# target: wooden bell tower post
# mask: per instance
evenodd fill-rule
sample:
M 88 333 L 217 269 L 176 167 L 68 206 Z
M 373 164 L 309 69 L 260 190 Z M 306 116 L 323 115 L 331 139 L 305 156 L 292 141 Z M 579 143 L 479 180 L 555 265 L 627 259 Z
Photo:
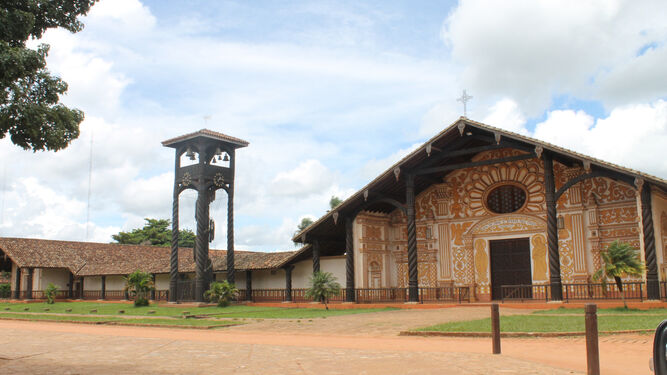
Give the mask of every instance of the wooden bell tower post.
M 206 129 L 164 141 L 162 146 L 175 148 L 175 174 L 172 221 L 172 240 L 170 264 L 170 283 L 169 302 L 178 301 L 178 287 L 179 197 L 181 192 L 187 189 L 196 190 L 198 195 L 196 206 L 196 240 L 194 248 L 195 274 L 195 284 L 194 299 L 199 302 L 204 301 L 203 294 L 208 289 L 213 277 L 212 266 L 209 256 L 209 243 L 213 240 L 214 226 L 209 214 L 210 203 L 214 200 L 217 189 L 225 190 L 228 196 L 227 265 L 227 280 L 233 284 L 235 271 L 234 260 L 233 199 L 234 195 L 235 149 L 249 146 L 246 141 Z M 194 163 L 181 167 L 181 159 L 183 155 Z

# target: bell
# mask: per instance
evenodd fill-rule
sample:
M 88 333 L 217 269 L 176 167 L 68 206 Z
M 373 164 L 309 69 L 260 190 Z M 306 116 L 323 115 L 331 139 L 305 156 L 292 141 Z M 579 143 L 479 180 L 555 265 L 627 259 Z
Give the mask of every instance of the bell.
M 222 157 L 219 153 L 217 157 L 218 160 L 222 160 Z
M 211 161 L 212 164 L 216 164 L 216 158 L 214 157 Z
M 225 155 L 223 161 L 228 161 L 230 160 L 228 154 L 225 153 Z
M 187 156 L 190 160 L 194 160 L 196 159 L 194 153 L 190 147 L 188 147 L 186 153 L 186 158 Z

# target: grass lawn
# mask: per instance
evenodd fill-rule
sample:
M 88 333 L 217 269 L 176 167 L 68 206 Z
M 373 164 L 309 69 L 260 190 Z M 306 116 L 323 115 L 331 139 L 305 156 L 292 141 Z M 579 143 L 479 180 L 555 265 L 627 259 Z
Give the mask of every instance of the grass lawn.
M 622 307 L 617 307 L 613 308 L 598 309 L 597 311 L 598 315 L 612 314 L 616 315 L 617 314 L 639 315 L 643 314 L 654 315 L 659 315 L 664 316 L 667 320 L 667 308 L 655 308 L 644 310 L 637 309 L 631 308 L 626 309 Z M 558 308 L 559 309 L 542 310 L 534 312 L 533 314 L 550 314 L 548 315 L 557 314 L 579 314 L 584 315 L 585 313 L 584 309 Z
M 73 316 L 46 314 L 31 314 L 10 313 L 0 315 L 0 319 L 19 319 L 42 320 L 56 321 L 77 322 L 114 322 L 134 324 L 162 325 L 179 326 L 222 326 L 239 324 L 238 322 L 230 321 L 211 320 L 201 319 L 171 319 L 167 318 L 161 319 L 122 318 L 118 317 Z
M 31 312 L 46 315 L 51 313 L 76 314 L 119 315 L 119 310 L 124 310 L 124 315 L 141 316 L 159 316 L 180 317 L 185 310 L 191 314 L 230 318 L 258 318 L 299 319 L 314 318 L 392 310 L 392 308 L 380 309 L 356 309 L 334 310 L 294 308 L 266 307 L 238 305 L 221 308 L 213 306 L 209 307 L 159 306 L 135 307 L 131 304 L 113 303 L 79 302 L 58 302 L 51 305 L 44 303 L 0 303 L 0 312 L 9 312 L 20 313 Z M 92 314 L 91 310 L 98 310 Z M 149 311 L 155 312 L 149 315 Z M 46 307 L 50 311 L 45 311 Z M 6 314 L 0 314 L 1 317 Z
M 530 315 L 500 316 L 501 332 L 583 332 L 585 328 L 584 316 L 552 316 Z M 622 330 L 655 329 L 665 317 L 661 316 L 632 315 L 626 316 L 608 316 L 600 315 L 598 319 L 598 331 L 615 331 Z M 490 332 L 491 328 L 490 318 L 485 319 L 446 323 L 417 329 L 417 331 L 469 332 Z

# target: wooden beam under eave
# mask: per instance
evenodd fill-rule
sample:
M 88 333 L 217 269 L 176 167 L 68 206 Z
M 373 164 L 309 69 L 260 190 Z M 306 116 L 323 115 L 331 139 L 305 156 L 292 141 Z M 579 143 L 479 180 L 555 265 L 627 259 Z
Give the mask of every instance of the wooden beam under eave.
M 533 153 L 528 154 L 514 156 L 481 161 L 452 164 L 437 167 L 425 168 L 414 171 L 414 174 L 419 175 L 429 174 L 449 171 L 458 169 L 489 165 L 497 164 L 507 162 L 517 161 L 531 159 L 537 156 Z

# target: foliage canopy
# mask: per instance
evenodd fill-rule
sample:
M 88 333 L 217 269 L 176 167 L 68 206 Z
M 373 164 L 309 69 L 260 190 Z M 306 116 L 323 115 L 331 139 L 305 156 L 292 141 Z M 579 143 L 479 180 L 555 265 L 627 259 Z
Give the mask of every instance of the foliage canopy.
M 125 277 L 126 285 L 124 289 L 128 291 L 131 295 L 135 296 L 134 305 L 137 306 L 146 306 L 149 304 L 148 299 L 148 293 L 152 290 L 154 290 L 154 284 L 152 280 L 152 276 L 150 273 L 137 270 Z
M 143 228 L 138 228 L 128 232 L 119 232 L 118 234 L 112 235 L 112 239 L 118 243 L 123 244 L 147 244 L 157 246 L 171 246 L 172 231 L 170 227 L 170 220 L 166 219 L 155 219 L 145 218 L 146 223 Z M 195 239 L 195 235 L 190 229 L 185 229 L 179 231 L 179 247 L 194 247 Z
M 220 282 L 212 282 L 210 285 L 210 289 L 205 292 L 204 295 L 210 301 L 216 303 L 220 307 L 224 307 L 228 306 L 233 299 L 238 295 L 238 290 L 233 283 L 232 285 L 227 280 Z
M 25 149 L 57 151 L 68 146 L 70 142 L 79 136 L 79 125 L 84 119 L 84 113 L 77 109 L 71 109 L 59 103 L 60 96 L 66 92 L 68 84 L 50 73 L 46 68 L 46 58 L 50 47 L 46 44 L 41 44 L 35 49 L 26 47 L 27 39 L 40 39 L 46 30 L 61 27 L 73 33 L 82 30 L 83 24 L 76 18 L 88 12 L 97 0 L 76 0 L 64 1 L 42 0 L 16 0 L 0 2 L 0 139 L 9 134 L 13 143 Z
M 326 311 L 328 309 L 328 302 L 330 297 L 340 294 L 341 287 L 332 273 L 326 272 L 315 272 L 309 281 L 309 288 L 306 293 L 306 297 L 311 299 L 314 301 L 318 301 L 325 304 Z
M 639 258 L 639 250 L 634 248 L 628 243 L 622 243 L 617 240 L 611 243 L 606 250 L 600 252 L 602 264 L 600 268 L 593 274 L 592 278 L 596 281 L 601 279 L 604 286 L 608 278 L 614 280 L 619 290 L 625 307 L 628 308 L 625 300 L 622 279 L 623 276 L 640 276 L 643 274 L 645 267 L 643 263 Z

